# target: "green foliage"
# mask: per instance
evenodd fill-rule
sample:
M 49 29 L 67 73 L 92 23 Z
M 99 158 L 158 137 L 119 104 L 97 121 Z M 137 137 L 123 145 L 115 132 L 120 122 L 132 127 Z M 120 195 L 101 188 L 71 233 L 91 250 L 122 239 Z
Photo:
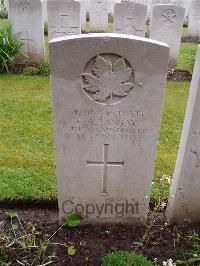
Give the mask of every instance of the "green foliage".
M 66 219 L 67 223 L 70 228 L 79 226 L 81 221 L 81 219 L 80 215 L 76 214 L 77 213 L 74 213 L 66 215 Z
M 4 4 L 4 0 L 0 0 L 0 19 L 4 19 L 8 17 L 8 14 Z
M 135 253 L 131 253 L 127 251 L 118 251 L 110 253 L 109 254 L 102 258 L 102 266 L 153 266 L 153 263 L 147 260 L 144 256 L 140 255 L 138 255 Z
M 69 256 L 74 256 L 76 254 L 77 250 L 74 246 L 70 246 L 69 248 L 68 246 L 67 253 Z
M 183 261 L 177 261 L 176 264 L 178 265 L 195 266 L 199 266 L 200 264 L 200 239 L 199 235 L 195 232 L 193 232 L 193 234 L 188 236 L 186 240 L 186 241 L 190 247 L 191 246 L 190 250 L 186 253 L 184 254 L 185 260 Z
M 47 37 L 48 35 L 48 23 L 46 21 L 44 24 L 44 33 Z
M 5 212 L 5 215 L 12 220 L 13 219 L 18 217 L 18 214 L 15 212 Z
M 113 16 L 110 12 L 108 18 L 109 23 L 113 23 Z
M 184 29 L 185 28 L 188 28 L 188 19 L 186 19 L 183 24 Z
M 27 67 L 23 70 L 23 74 L 28 76 L 31 75 L 39 75 L 39 71 L 37 67 Z
M 50 74 L 50 67 L 48 61 L 45 61 L 44 63 L 39 66 L 39 75 L 44 76 L 49 76 Z
M 3 72 L 9 72 L 14 64 L 15 63 L 16 55 L 18 54 L 22 56 L 26 56 L 21 52 L 21 49 L 22 43 L 21 43 L 17 40 L 13 34 L 11 26 L 10 25 L 4 29 L 0 30 L 0 73 Z
M 50 69 L 49 64 L 46 60 L 44 63 L 36 67 L 26 67 L 23 72 L 24 75 L 31 76 L 38 75 L 45 76 L 49 76 L 50 74 Z

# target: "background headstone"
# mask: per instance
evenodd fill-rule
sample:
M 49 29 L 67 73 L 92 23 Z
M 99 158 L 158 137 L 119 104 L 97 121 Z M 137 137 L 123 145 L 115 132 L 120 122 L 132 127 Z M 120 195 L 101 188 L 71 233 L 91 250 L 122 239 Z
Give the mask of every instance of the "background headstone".
M 132 222 L 147 218 L 152 177 L 153 173 L 157 142 L 159 131 L 165 83 L 166 79 L 169 51 L 169 47 L 164 44 L 147 39 L 121 34 L 87 34 L 74 36 L 53 40 L 50 44 L 51 77 L 53 92 L 53 104 L 56 150 L 59 199 L 60 219 L 66 214 L 72 212 L 80 213 L 85 222 L 99 221 Z
M 109 4 L 109 0 L 90 0 L 89 6 L 90 20 L 90 31 L 102 31 L 106 32 L 108 29 L 108 20 L 109 8 L 108 10 Z
M 153 39 L 167 43 L 170 47 L 170 51 L 169 68 L 175 68 L 176 66 L 177 60 L 179 53 L 181 42 L 181 38 L 183 27 L 185 9 L 182 7 L 171 5 L 157 5 L 152 7 L 150 22 L 150 38 Z
M 191 0 L 190 6 L 189 17 L 189 22 L 188 26 L 189 36 L 193 37 L 197 37 L 200 38 L 200 0 Z
M 43 20 L 44 22 L 48 22 L 48 18 L 47 7 L 47 0 L 42 0 L 42 4 L 43 14 Z
M 23 48 L 24 52 L 29 55 L 31 61 L 35 63 L 42 63 L 44 59 L 44 29 L 42 13 L 42 5 L 40 0 L 9 0 L 9 18 L 11 22 L 14 32 L 17 38 L 23 43 L 24 43 Z
M 198 49 L 193 75 L 190 92 L 182 134 L 175 170 L 170 194 L 168 207 L 167 212 L 167 217 L 170 222 L 175 222 L 182 223 L 186 220 L 190 220 L 194 223 L 200 223 L 200 121 L 199 117 L 200 111 L 200 45 Z
M 147 11 L 147 6 L 139 3 L 134 3 L 128 2 L 130 3 L 119 3 L 115 4 L 114 9 L 114 18 L 113 31 L 117 33 L 129 34 L 144 37 L 145 35 L 145 30 Z
M 88 11 L 89 13 L 89 0 L 80 0 L 81 8 L 81 31 L 85 32 L 86 30 L 86 16 Z
M 80 11 L 80 2 L 76 1 L 56 0 L 48 0 L 47 6 L 48 8 L 48 31 L 49 41 L 53 39 L 54 38 L 63 37 L 69 35 L 73 35 L 82 33 L 81 32 Z

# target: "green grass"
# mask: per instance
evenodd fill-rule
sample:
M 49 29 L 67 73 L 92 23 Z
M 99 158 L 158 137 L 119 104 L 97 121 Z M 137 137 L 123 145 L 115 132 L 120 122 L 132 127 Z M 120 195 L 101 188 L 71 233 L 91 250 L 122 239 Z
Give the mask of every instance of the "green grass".
M 5 28 L 5 27 L 9 25 L 7 24 L 9 24 L 7 19 L 0 19 L 0 28 Z
M 172 177 L 175 165 L 178 148 L 184 119 L 190 84 L 187 82 L 167 82 L 167 88 L 165 96 L 164 108 L 159 140 L 156 160 L 155 167 L 154 180 L 152 194 L 152 198 L 157 200 L 161 192 L 163 199 L 167 199 L 169 187 L 168 179 L 160 180 L 163 176 Z
M 113 32 L 113 23 L 109 23 L 108 26 L 108 31 L 109 33 Z M 89 33 L 90 31 L 90 24 L 88 20 L 86 23 L 86 32 Z
M 188 36 L 188 28 L 186 27 L 184 27 L 182 33 L 182 37 L 184 37 Z
M 49 85 L 49 79 L 45 77 L 34 77 L 19 75 L 1 75 L 0 78 L 0 143 L 0 180 L 1 184 L 0 189 L 0 199 L 56 199 L 56 181 L 54 156 L 52 120 L 51 99 Z M 181 132 L 185 109 L 188 93 L 189 83 L 182 83 L 168 82 L 165 99 L 164 115 L 162 125 L 155 170 L 155 182 L 153 188 L 152 198 L 157 199 L 158 195 L 159 182 L 158 181 L 161 176 L 166 175 L 172 176 Z M 167 196 L 169 185 L 166 185 L 165 196 Z
M 53 135 L 51 115 L 51 109 L 49 83 L 48 78 L 42 77 L 30 77 L 11 75 L 0 75 L 0 130 L 0 180 L 1 184 L 0 189 L 0 199 L 47 199 L 56 197 L 55 184 L 55 175 L 53 151 Z
M 198 44 L 188 43 L 183 43 L 182 42 L 181 47 L 178 60 L 177 69 L 186 70 L 190 71 L 192 73 L 195 60 L 196 54 L 196 52 Z

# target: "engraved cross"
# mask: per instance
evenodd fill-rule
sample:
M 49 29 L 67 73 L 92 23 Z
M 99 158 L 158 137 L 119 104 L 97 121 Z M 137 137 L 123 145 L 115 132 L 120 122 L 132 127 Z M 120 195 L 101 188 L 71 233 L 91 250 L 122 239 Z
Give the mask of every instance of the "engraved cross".
M 29 54 L 29 42 L 32 41 L 33 41 L 33 39 L 29 39 L 28 35 L 28 31 L 23 32 L 25 33 L 25 37 L 20 38 L 21 41 L 24 41 L 24 44 L 26 48 L 26 50 Z
M 104 144 L 103 147 L 103 161 L 99 162 L 90 161 L 86 161 L 87 166 L 103 166 L 102 183 L 102 194 L 106 194 L 107 192 L 106 182 L 107 178 L 107 170 L 108 166 L 120 166 L 120 167 L 124 166 L 124 161 L 120 162 L 109 162 L 108 159 L 108 152 L 109 144 Z

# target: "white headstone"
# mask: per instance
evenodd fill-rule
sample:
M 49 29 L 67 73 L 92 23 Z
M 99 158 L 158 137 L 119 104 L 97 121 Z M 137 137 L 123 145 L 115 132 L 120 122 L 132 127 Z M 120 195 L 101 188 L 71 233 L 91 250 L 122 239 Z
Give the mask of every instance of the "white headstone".
M 149 14 L 150 12 L 150 11 L 153 5 L 164 4 L 168 4 L 180 6 L 185 8 L 185 19 L 188 15 L 188 10 L 190 2 L 190 0 L 148 0 L 151 1 L 149 9 Z
M 80 0 L 81 8 L 81 29 L 84 33 L 86 30 L 86 16 L 88 11 L 89 13 L 89 0 Z
M 43 14 L 43 20 L 44 22 L 48 22 L 48 18 L 47 7 L 47 0 L 42 0 L 42 4 Z
M 144 37 L 145 35 L 145 30 L 147 11 L 147 6 L 139 3 L 133 3 L 129 2 L 131 3 L 119 3 L 115 4 L 114 9 L 114 29 L 113 31 L 117 33 L 129 34 Z
M 35 63 L 39 63 L 43 62 L 44 58 L 44 30 L 42 14 L 42 5 L 40 0 L 9 0 L 9 18 L 11 22 L 14 32 L 16 36 L 20 41 L 24 43 L 23 48 L 24 52 L 29 55 L 31 61 Z
M 191 0 L 186 0 L 185 5 L 185 17 L 186 19 L 189 15 L 190 5 Z
M 200 39 L 200 0 L 191 0 L 190 6 L 189 17 L 189 22 L 188 26 L 189 36 L 194 37 L 199 37 Z
M 48 31 L 49 41 L 53 39 L 54 38 L 63 37 L 69 35 L 73 35 L 80 34 L 81 32 L 80 11 L 80 2 L 76 1 L 56 0 L 48 0 L 47 6 L 48 8 Z
M 200 121 L 199 117 L 200 111 L 200 45 L 198 49 L 193 75 L 188 103 L 187 107 L 185 120 L 180 144 L 179 149 L 172 185 L 170 194 L 168 207 L 167 212 L 167 217 L 170 222 L 176 222 L 181 223 L 185 220 L 190 220 L 194 223 L 200 223 Z
M 66 214 L 71 212 L 80 213 L 85 222 L 99 221 L 128 222 L 135 222 L 141 219 L 146 219 L 147 215 L 157 142 L 159 131 L 169 52 L 169 47 L 162 43 L 129 35 L 117 34 L 87 34 L 55 39 L 50 43 L 50 51 L 51 73 L 53 93 L 53 102 L 57 166 L 59 200 L 60 220 Z
M 150 21 L 150 38 L 167 43 L 170 47 L 170 51 L 169 68 L 175 68 L 177 63 L 177 60 L 179 53 L 181 42 L 181 38 L 183 26 L 184 19 L 185 9 L 182 7 L 171 5 L 157 5 L 152 7 L 152 9 Z
M 108 12 L 113 15 L 114 15 L 114 5 L 115 3 L 119 3 L 122 1 L 118 0 L 109 0 L 108 5 Z
M 109 12 L 108 7 L 108 1 L 110 0 L 90 0 L 89 8 L 90 18 L 90 31 L 102 31 L 106 32 L 108 29 L 108 16 Z

